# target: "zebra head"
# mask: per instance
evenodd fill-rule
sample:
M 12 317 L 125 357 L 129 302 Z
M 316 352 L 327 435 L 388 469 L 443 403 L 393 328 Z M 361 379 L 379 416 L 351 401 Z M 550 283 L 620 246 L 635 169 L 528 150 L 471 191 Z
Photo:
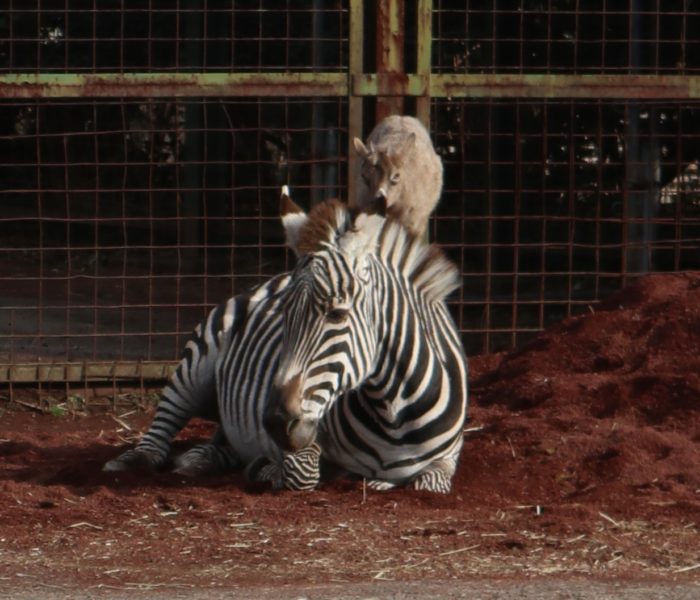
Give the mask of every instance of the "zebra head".
M 294 451 L 307 447 L 315 441 L 318 422 L 329 407 L 342 393 L 355 387 L 365 378 L 370 368 L 376 344 L 376 316 L 371 309 L 377 292 L 372 285 L 372 262 L 370 257 L 385 219 L 377 215 L 360 214 L 355 217 L 338 201 L 319 204 L 307 215 L 283 192 L 282 205 L 282 219 L 288 243 L 299 258 L 286 291 L 283 303 L 283 338 L 278 367 L 264 416 L 265 426 L 281 448 Z

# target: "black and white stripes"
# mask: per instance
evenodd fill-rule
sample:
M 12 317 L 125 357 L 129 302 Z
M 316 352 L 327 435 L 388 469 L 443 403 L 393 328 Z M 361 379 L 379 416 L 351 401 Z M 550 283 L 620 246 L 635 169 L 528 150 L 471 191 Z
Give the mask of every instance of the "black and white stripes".
M 407 233 L 401 226 L 377 216 L 359 215 L 350 228 L 342 228 L 347 216 L 318 211 L 309 215 L 309 224 L 297 219 L 294 225 L 328 233 L 306 246 L 317 250 L 304 253 L 285 290 L 283 344 L 275 384 L 266 413 L 266 425 L 280 445 L 299 451 L 315 440 L 321 446 L 323 457 L 347 471 L 368 478 L 376 488 L 411 483 L 418 489 L 448 492 L 460 452 L 467 405 L 467 367 L 458 334 L 443 302 L 445 297 L 460 281 L 454 267 L 437 251 Z M 288 239 L 304 239 L 304 234 L 293 233 Z M 312 221 L 326 219 L 325 228 Z
M 319 482 L 321 460 L 338 470 L 366 478 L 375 489 L 407 484 L 437 492 L 448 492 L 458 460 L 467 406 L 467 367 L 458 334 L 445 306 L 444 297 L 460 283 L 455 269 L 438 250 L 413 237 L 400 225 L 377 215 L 355 214 L 336 201 L 320 204 L 307 216 L 293 205 L 282 215 L 288 241 L 300 258 L 295 269 L 214 309 L 193 334 L 178 369 L 163 393 L 152 425 L 137 446 L 105 465 L 105 470 L 120 470 L 139 464 L 161 467 L 167 460 L 173 438 L 193 415 L 217 418 L 221 426 L 214 439 L 185 453 L 174 463 L 181 473 L 194 474 L 218 469 L 244 467 L 253 479 L 266 479 L 293 489 L 310 489 Z

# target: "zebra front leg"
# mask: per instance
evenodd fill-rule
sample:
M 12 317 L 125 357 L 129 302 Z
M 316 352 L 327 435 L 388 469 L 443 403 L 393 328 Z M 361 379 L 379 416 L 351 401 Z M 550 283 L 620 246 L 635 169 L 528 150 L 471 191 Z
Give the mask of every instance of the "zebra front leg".
M 216 433 L 210 441 L 195 446 L 175 459 L 175 473 L 191 477 L 224 473 L 240 469 L 242 464 L 238 455 L 228 443 L 222 428 L 218 427 Z
M 320 469 L 321 449 L 319 445 L 314 443 L 310 446 L 301 450 L 286 455 L 282 463 L 282 481 L 285 488 L 292 490 L 311 490 L 317 488 L 320 482 Z
M 245 475 L 247 480 L 253 482 L 265 482 L 270 483 L 273 489 L 280 489 L 284 487 L 281 464 L 265 456 L 260 456 L 247 465 L 245 469 Z
M 299 451 L 285 455 L 281 464 L 266 457 L 261 457 L 252 462 L 246 469 L 246 476 L 250 481 L 263 482 L 271 482 L 273 489 L 285 488 L 291 490 L 311 490 L 316 488 L 320 482 L 320 468 L 321 448 L 316 443 Z

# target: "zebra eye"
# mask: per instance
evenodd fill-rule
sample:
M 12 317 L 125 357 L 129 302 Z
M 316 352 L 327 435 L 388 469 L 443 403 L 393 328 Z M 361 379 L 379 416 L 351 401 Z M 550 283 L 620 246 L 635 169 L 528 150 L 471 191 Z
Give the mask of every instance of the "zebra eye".
M 326 315 L 326 320 L 331 323 L 335 323 L 335 324 L 343 322 L 347 318 L 349 313 L 348 309 L 342 308 L 333 308 L 328 311 Z

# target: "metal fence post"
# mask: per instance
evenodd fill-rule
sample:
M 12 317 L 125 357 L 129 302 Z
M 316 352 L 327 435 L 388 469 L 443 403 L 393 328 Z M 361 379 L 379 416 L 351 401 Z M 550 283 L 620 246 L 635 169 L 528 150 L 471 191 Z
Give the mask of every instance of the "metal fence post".
M 363 73 L 363 21 L 364 17 L 363 0 L 350 0 L 349 39 L 348 125 L 348 184 L 347 188 L 348 200 L 356 195 L 359 176 L 360 163 L 354 149 L 353 138 L 358 137 L 363 139 L 363 97 L 357 94 L 352 81 Z
M 403 50 L 404 42 L 405 0 L 380 0 L 377 4 L 377 31 L 376 60 L 378 87 L 376 110 L 376 119 L 377 123 L 390 114 L 403 114 L 403 96 L 406 78 L 404 71 L 404 54 Z
M 417 10 L 417 75 L 424 81 L 424 91 L 423 95 L 419 96 L 416 101 L 416 116 L 428 130 L 430 127 L 430 107 L 431 103 L 430 92 L 430 84 L 432 53 L 432 16 L 433 4 L 432 0 L 419 0 Z

